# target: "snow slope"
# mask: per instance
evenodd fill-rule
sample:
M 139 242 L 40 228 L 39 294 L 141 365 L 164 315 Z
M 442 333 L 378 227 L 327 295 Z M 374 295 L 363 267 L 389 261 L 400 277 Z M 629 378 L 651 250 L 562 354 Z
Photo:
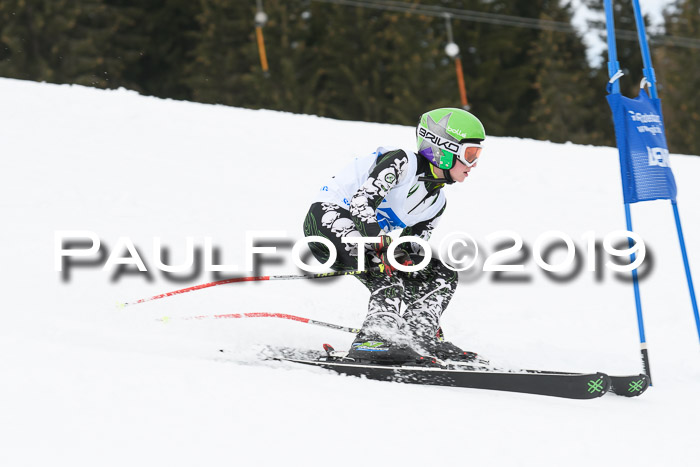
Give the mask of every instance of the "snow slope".
M 244 264 L 245 230 L 283 230 L 297 240 L 309 201 L 320 184 L 353 157 L 371 152 L 379 145 L 412 146 L 413 128 L 161 100 L 122 90 L 110 91 L 0 79 L 0 211 L 3 220 L 0 279 L 4 302 L 0 317 L 0 466 L 184 465 L 353 465 L 370 462 L 410 465 L 433 463 L 484 465 L 588 465 L 601 462 L 688 465 L 697 455 L 700 377 L 698 343 L 669 202 L 658 201 L 633 206 L 635 226 L 653 254 L 653 268 L 641 287 L 655 387 L 638 399 L 609 396 L 593 401 L 575 401 L 516 394 L 374 382 L 341 377 L 318 370 L 259 363 L 253 358 L 261 343 L 317 348 L 325 341 L 343 349 L 353 337 L 337 331 L 269 319 L 192 321 L 177 318 L 235 312 L 284 312 L 358 327 L 362 322 L 368 293 L 352 278 L 236 284 L 189 293 L 120 310 L 114 304 L 216 279 L 204 272 L 174 283 L 154 267 L 152 237 L 161 236 L 175 264 L 185 258 L 185 237 L 192 236 L 199 246 L 208 235 L 222 251 L 222 262 Z M 585 269 L 564 283 L 548 279 L 529 257 L 526 263 L 527 282 L 496 282 L 490 273 L 465 274 L 443 322 L 448 338 L 507 366 L 555 369 L 639 373 L 637 328 L 631 287 L 604 270 L 601 281 Z M 436 245 L 451 231 L 468 231 L 488 253 L 488 234 L 505 229 L 517 231 L 531 247 L 540 233 L 555 229 L 569 234 L 580 247 L 583 232 L 594 230 L 598 238 L 625 227 L 616 149 L 490 137 L 487 150 L 465 184 L 448 188 L 449 208 L 431 243 Z M 54 231 L 92 230 L 110 250 L 121 236 L 131 237 L 152 273 L 120 275 L 94 267 L 73 268 L 67 282 L 54 269 Z M 696 278 L 700 273 L 700 158 L 675 154 L 672 158 L 687 243 Z M 299 271 L 287 259 L 263 266 L 263 274 L 293 274 Z

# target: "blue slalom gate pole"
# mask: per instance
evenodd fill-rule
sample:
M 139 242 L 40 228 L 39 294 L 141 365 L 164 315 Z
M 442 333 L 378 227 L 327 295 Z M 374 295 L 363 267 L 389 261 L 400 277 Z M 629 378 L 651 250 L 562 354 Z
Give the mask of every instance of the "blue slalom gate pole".
M 649 84 L 650 88 L 651 97 L 656 99 L 658 96 L 656 82 L 655 72 L 652 65 L 651 57 L 646 34 L 644 22 L 639 3 L 639 0 L 633 0 L 633 6 L 639 41 L 644 65 L 643 74 Z
M 607 39 L 608 45 L 608 67 L 609 75 L 612 84 L 611 93 L 616 94 L 620 94 L 619 76 L 617 76 L 620 69 L 619 63 L 617 59 L 617 54 L 614 24 L 614 15 L 613 11 L 612 0 L 605 0 L 604 4 L 606 16 Z M 645 374 L 649 377 L 650 383 L 652 383 L 650 365 L 646 340 L 643 317 L 637 270 L 635 268 L 632 273 L 635 302 L 639 335 L 641 358 Z M 632 224 L 631 213 L 629 203 L 624 202 L 627 231 L 632 232 Z M 632 263 L 635 258 L 634 252 L 630 257 Z M 628 238 L 629 246 L 632 247 L 632 239 Z M 621 159 L 621 174 L 623 170 Z M 622 175 L 623 182 L 624 184 L 624 175 Z
M 638 280 L 638 272 L 636 268 L 632 270 L 633 285 L 636 309 L 639 335 L 641 356 L 645 374 L 649 377 L 650 387 L 652 384 L 652 380 L 646 340 L 639 285 Z M 629 232 L 633 232 L 631 212 L 629 203 L 625 203 L 626 227 Z M 630 254 L 630 261 L 634 262 L 636 257 L 635 253 Z M 633 240 L 628 237 L 628 244 L 631 249 L 633 245 Z
M 690 294 L 691 302 L 693 309 L 696 326 L 699 339 L 700 339 L 700 315 L 698 311 L 698 306 L 694 289 L 685 243 L 678 209 L 676 201 L 674 199 L 672 203 L 678 236 L 687 280 Z
M 612 79 L 620 69 L 619 60 L 618 62 L 614 26 L 614 17 L 612 4 L 612 0 L 605 0 L 604 6 L 605 8 L 607 33 L 608 53 L 608 67 L 609 77 Z M 615 80 L 612 84 L 612 93 L 620 93 L 620 89 L 619 80 Z
M 644 66 L 643 73 L 650 85 L 650 91 L 652 98 L 658 98 L 655 74 L 653 67 L 644 24 L 643 18 L 638 0 L 633 0 L 633 5 L 638 34 Z M 676 200 L 671 200 L 684 266 L 689 291 L 699 340 L 700 338 L 700 317 L 691 274 L 684 237 L 683 235 L 679 212 Z

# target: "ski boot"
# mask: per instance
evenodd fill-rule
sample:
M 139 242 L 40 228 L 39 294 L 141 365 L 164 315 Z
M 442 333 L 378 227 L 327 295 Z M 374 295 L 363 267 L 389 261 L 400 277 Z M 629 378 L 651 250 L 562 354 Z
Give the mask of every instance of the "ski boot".
M 435 335 L 426 335 L 419 333 L 413 336 L 413 346 L 416 351 L 428 355 L 433 356 L 441 360 L 461 362 L 471 362 L 476 360 L 478 356 L 476 353 L 464 350 L 449 341 L 444 340 L 444 335 L 441 328 L 438 329 Z
M 395 337 L 387 338 L 381 334 L 361 332 L 354 340 L 346 357 L 356 361 L 369 363 L 388 364 L 400 364 L 417 361 L 421 359 L 421 355 L 412 348 L 407 339 L 396 339 Z
M 402 320 L 393 314 L 387 313 L 376 313 L 365 320 L 361 330 L 351 345 L 347 357 L 356 361 L 371 363 L 398 364 L 415 361 L 422 356 L 411 347 L 411 339 L 405 331 L 405 326 Z

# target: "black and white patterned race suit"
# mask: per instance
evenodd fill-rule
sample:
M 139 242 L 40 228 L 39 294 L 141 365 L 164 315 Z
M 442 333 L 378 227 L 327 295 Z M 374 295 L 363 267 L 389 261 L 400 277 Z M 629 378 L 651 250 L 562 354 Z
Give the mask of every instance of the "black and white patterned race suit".
M 321 236 L 331 241 L 336 248 L 337 258 L 332 266 L 334 270 L 357 270 L 358 245 L 341 242 L 341 238 L 356 236 L 378 236 L 391 228 L 390 222 L 383 222 L 385 229 L 380 226 L 380 220 L 385 220 L 387 208 L 382 204 L 393 190 L 404 190 L 398 198 L 394 196 L 392 206 L 403 203 L 397 210 L 405 219 L 420 220 L 413 225 L 403 224 L 402 236 L 411 235 L 427 240 L 445 208 L 444 195 L 439 196 L 442 184 L 429 181 L 417 181 L 419 176 L 434 176 L 429 163 L 419 156 L 399 149 L 379 154 L 361 184 L 347 204 L 332 203 L 332 199 L 313 203 L 304 222 L 304 236 Z M 419 272 L 411 273 L 398 272 L 391 276 L 376 272 L 355 276 L 370 290 L 368 314 L 363 325 L 363 334 L 380 334 L 389 339 L 393 333 L 406 335 L 406 330 L 416 336 L 434 336 L 439 326 L 440 318 L 455 292 L 458 277 L 456 272 L 446 268 L 438 258 L 432 258 L 429 264 Z M 325 263 L 329 257 L 329 250 L 322 243 L 310 243 L 310 249 L 318 261 Z M 422 260 L 420 247 L 413 242 L 402 244 L 417 264 Z M 380 261 L 369 245 L 362 254 L 366 255 L 366 268 Z M 414 213 L 427 212 L 422 219 Z M 406 308 L 401 314 L 402 302 Z M 345 170 L 358 170 L 352 167 Z

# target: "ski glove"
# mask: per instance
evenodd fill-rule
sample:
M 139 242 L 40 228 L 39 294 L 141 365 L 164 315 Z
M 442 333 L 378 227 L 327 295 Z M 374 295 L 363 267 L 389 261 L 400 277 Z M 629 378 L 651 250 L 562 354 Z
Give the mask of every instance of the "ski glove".
M 381 235 L 379 244 L 376 244 L 375 251 L 380 261 L 379 268 L 380 272 L 390 277 L 397 271 L 390 263 L 388 257 L 388 248 L 392 241 L 391 237 L 387 235 Z M 394 251 L 395 262 L 405 266 L 411 266 L 413 263 L 408 252 L 401 247 L 397 247 Z

